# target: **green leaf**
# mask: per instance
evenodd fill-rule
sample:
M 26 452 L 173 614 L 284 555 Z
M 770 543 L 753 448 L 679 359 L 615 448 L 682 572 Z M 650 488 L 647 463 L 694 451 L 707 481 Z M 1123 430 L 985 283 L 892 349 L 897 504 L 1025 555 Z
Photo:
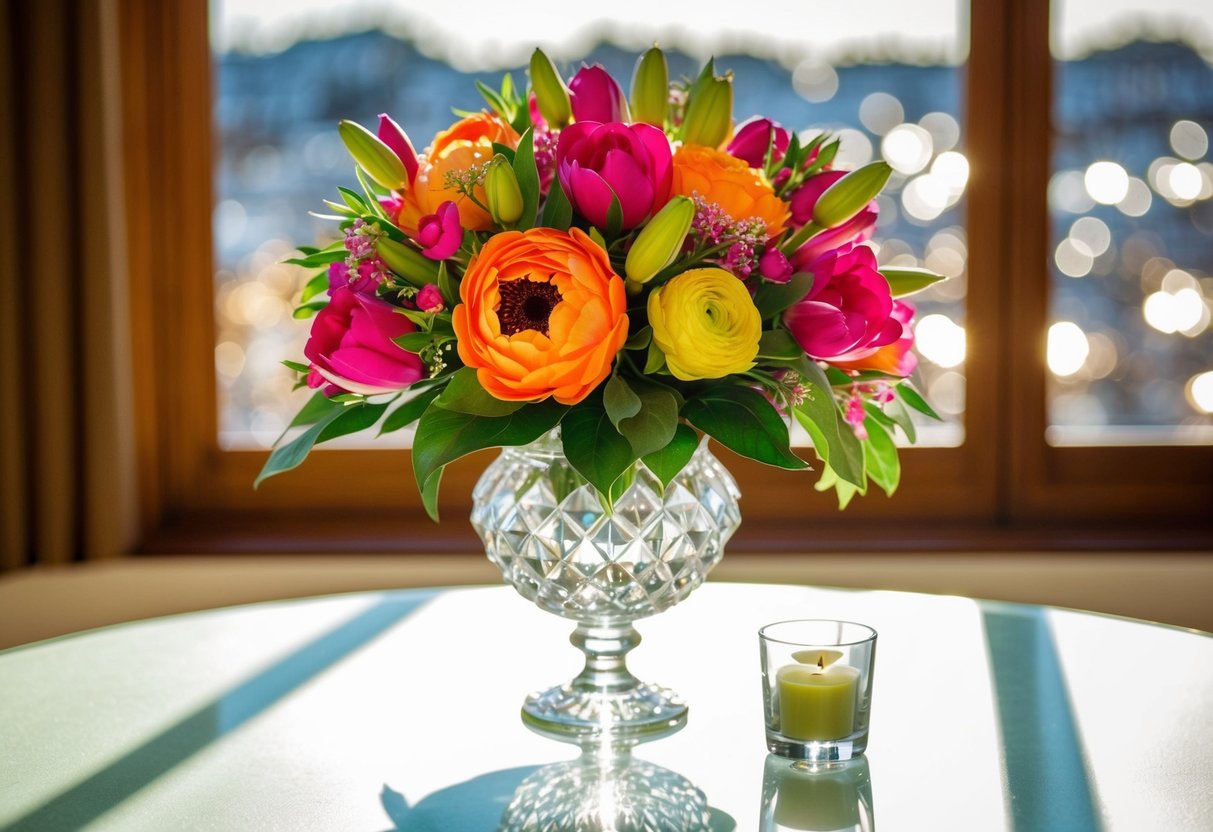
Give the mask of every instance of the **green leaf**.
M 442 394 L 436 402 L 437 406 L 450 410 L 473 415 L 493 417 L 505 416 L 517 411 L 528 403 L 520 401 L 506 401 L 496 398 L 482 387 L 478 380 L 476 370 L 469 367 L 463 367 L 451 375 L 450 380 Z
M 760 358 L 784 360 L 795 360 L 805 355 L 804 350 L 787 330 L 776 329 L 763 332 L 760 339 L 757 357 Z
M 424 483 L 420 485 L 419 489 L 423 507 L 434 522 L 439 521 L 438 499 L 441 481 L 445 466 L 439 468 L 427 477 Z
M 550 401 L 528 405 L 508 415 L 494 417 L 471 414 L 445 409 L 434 402 L 421 414 L 413 444 L 412 463 L 416 480 L 424 496 L 427 481 L 437 471 L 458 458 L 485 448 L 523 445 L 534 441 L 560 423 L 568 408 Z
M 523 212 L 516 225 L 518 230 L 525 230 L 534 226 L 540 193 L 540 183 L 534 156 L 533 129 L 529 128 L 522 135 L 515 154 L 512 167 L 523 199 Z
M 640 406 L 635 414 L 616 422 L 617 429 L 629 441 L 636 456 L 643 456 L 657 451 L 664 447 L 673 439 L 678 423 L 681 402 L 678 395 L 671 389 L 658 384 L 637 380 L 632 385 Z
M 254 482 L 254 489 L 258 488 L 261 483 L 270 477 L 293 469 L 302 463 L 325 429 L 343 413 L 344 408 L 337 406 L 316 421 L 295 439 L 283 446 L 275 447 Z
M 309 280 L 303 289 L 300 301 L 305 304 L 318 295 L 328 290 L 329 286 L 329 278 L 327 270 L 319 273 Z
M 666 358 L 664 354 L 657 345 L 655 341 L 651 341 L 648 346 L 646 361 L 643 371 L 645 375 L 651 375 L 666 369 Z
M 916 428 L 908 411 L 900 399 L 895 398 L 883 405 L 883 411 L 905 434 L 908 441 L 912 444 L 917 441 Z
M 508 162 L 512 165 L 515 155 L 515 150 L 505 145 L 493 141 L 492 146 L 494 155 L 500 154 L 505 157 Z
M 281 363 L 286 367 L 299 374 L 306 374 L 310 372 L 310 367 L 306 364 L 290 360 L 283 360 Z
M 619 199 L 612 189 L 612 198 L 607 214 L 607 227 L 603 229 L 606 238 L 612 241 L 618 238 L 623 226 L 623 214 L 621 204 Z
M 312 301 L 300 305 L 293 310 L 292 315 L 293 319 L 303 320 L 313 317 L 317 312 L 325 308 L 328 304 L 328 299 L 318 301 Z
M 919 393 L 913 387 L 906 383 L 902 383 L 897 385 L 893 388 L 905 404 L 931 418 L 937 420 L 942 421 L 941 417 L 937 414 Z
M 727 447 L 743 456 L 768 464 L 792 470 L 806 469 L 809 465 L 791 451 L 787 426 L 775 407 L 761 394 L 750 388 L 727 385 L 718 385 L 688 400 L 683 409 L 683 415 L 692 425 L 708 434 Z
M 624 345 L 624 349 L 631 350 L 637 350 L 646 348 L 651 343 L 652 337 L 652 327 L 647 325 L 628 337 Z
M 642 461 L 662 483 L 666 488 L 691 459 L 699 444 L 699 437 L 692 428 L 684 424 L 678 424 L 672 438 L 662 449 L 643 456 Z
M 602 404 L 589 397 L 567 413 L 562 422 L 561 436 L 564 453 L 570 464 L 602 495 L 609 498 L 611 486 L 637 459 L 629 442 L 615 428 Z
M 376 192 L 368 180 L 360 165 L 356 165 L 355 170 L 356 176 L 364 192 L 369 210 L 366 213 L 386 220 L 386 214 L 377 197 Z
M 866 484 L 862 447 L 851 429 L 843 422 L 831 389 L 823 386 L 810 378 L 801 378 L 806 391 L 805 400 L 794 409 L 794 415 L 810 434 L 818 454 L 844 480 L 863 488 Z
M 607 381 L 603 390 L 603 402 L 605 409 L 613 424 L 618 430 L 620 421 L 636 415 L 641 410 L 641 400 L 624 379 L 616 375 L 612 375 Z
M 545 202 L 541 224 L 546 227 L 567 231 L 572 222 L 573 212 L 571 204 L 559 181 L 554 179 L 550 186 L 548 195 Z
M 762 283 L 755 294 L 754 303 L 763 319 L 769 319 L 781 313 L 805 297 L 811 289 L 814 279 L 812 273 L 798 272 L 792 276 L 788 282 L 783 284 L 767 282 Z
M 855 495 L 866 493 L 866 488 L 861 489 L 849 482 L 840 479 L 835 471 L 827 465 L 825 465 L 821 476 L 815 486 L 815 490 L 822 492 L 835 489 L 840 511 L 845 509 Z
M 900 463 L 896 446 L 892 438 L 886 429 L 878 420 L 869 417 L 864 421 L 868 436 L 863 443 L 865 467 L 868 476 L 882 488 L 888 496 L 892 496 L 899 484 L 900 472 Z
M 338 186 L 338 190 L 345 204 L 352 210 L 359 214 L 373 213 L 361 195 L 347 188 Z
M 332 263 L 345 260 L 349 253 L 342 247 L 338 249 L 327 249 L 313 253 L 301 258 L 291 258 L 281 261 L 285 263 L 311 269 L 325 267 Z
M 328 424 L 315 441 L 320 443 L 369 428 L 375 424 L 383 415 L 391 402 L 373 404 L 364 403 L 347 406 L 339 416 Z
M 326 215 L 310 212 L 314 216 L 338 220 L 342 220 L 359 217 L 359 212 L 352 210 L 345 204 L 336 202 L 326 199 L 322 199 L 323 203 L 335 212 L 338 216 L 327 217 Z
M 886 268 L 879 269 L 881 274 L 889 284 L 891 295 L 895 298 L 911 295 L 945 279 L 943 276 L 925 269 L 915 268 Z
M 406 401 L 386 417 L 381 425 L 379 433 L 380 436 L 402 429 L 416 421 L 426 409 L 439 395 L 444 388 L 434 387 L 419 393 Z
M 439 266 L 437 285 L 438 285 L 440 293 L 449 310 L 459 303 L 460 299 L 459 292 L 458 283 L 450 272 L 445 261 L 442 261 Z
M 392 339 L 395 344 L 408 352 L 419 353 L 436 341 L 440 342 L 452 339 L 450 335 L 437 335 L 433 332 L 421 331 L 416 331 L 399 336 Z

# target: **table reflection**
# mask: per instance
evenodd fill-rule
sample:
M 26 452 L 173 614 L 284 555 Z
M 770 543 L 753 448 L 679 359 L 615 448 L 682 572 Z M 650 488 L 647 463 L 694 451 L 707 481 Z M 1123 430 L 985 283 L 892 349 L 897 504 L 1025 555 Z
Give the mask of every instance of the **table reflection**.
M 579 758 L 542 767 L 526 777 L 518 787 L 500 821 L 499 832 L 541 829 L 547 832 L 596 832 L 600 830 L 619 830 L 623 832 L 659 832 L 669 830 L 727 832 L 736 826 L 732 819 L 709 808 L 706 796 L 695 784 L 676 772 L 633 757 L 630 747 L 607 744 L 601 746 L 585 745 Z
M 875 828 L 872 806 L 872 786 L 868 761 L 863 755 L 844 762 L 818 763 L 790 759 L 771 754 L 767 756 L 764 768 L 760 832 L 781 832 L 793 830 L 812 830 L 816 832 L 874 832 Z

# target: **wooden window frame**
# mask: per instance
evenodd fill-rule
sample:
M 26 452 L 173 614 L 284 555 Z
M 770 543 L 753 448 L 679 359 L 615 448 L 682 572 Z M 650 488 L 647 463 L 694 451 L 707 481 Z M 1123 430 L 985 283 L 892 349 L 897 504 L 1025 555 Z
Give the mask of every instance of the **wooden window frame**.
M 970 56 L 966 69 L 966 147 L 972 171 L 966 202 L 969 257 L 966 441 L 961 447 L 906 450 L 902 488 L 891 501 L 873 493 L 839 514 L 832 496 L 814 493 L 809 475 L 774 470 L 737 458 L 725 459 L 742 484 L 744 522 L 731 551 L 1207 548 L 1213 539 L 1208 508 L 1213 484 L 1213 447 L 1053 448 L 1046 444 L 1044 343 L 1048 317 L 1048 221 L 1045 196 L 1050 167 L 1051 66 L 1048 0 L 984 0 L 970 4 Z M 452 466 L 444 480 L 442 510 L 447 522 L 433 525 L 421 513 L 405 450 L 338 450 L 315 454 L 301 470 L 275 479 L 254 493 L 251 484 L 266 454 L 219 449 L 215 384 L 211 230 L 213 145 L 210 124 L 212 83 L 206 0 L 130 0 L 117 5 L 121 29 L 125 184 L 137 390 L 136 412 L 145 552 L 470 551 L 479 547 L 466 521 L 471 487 L 490 455 L 483 453 Z

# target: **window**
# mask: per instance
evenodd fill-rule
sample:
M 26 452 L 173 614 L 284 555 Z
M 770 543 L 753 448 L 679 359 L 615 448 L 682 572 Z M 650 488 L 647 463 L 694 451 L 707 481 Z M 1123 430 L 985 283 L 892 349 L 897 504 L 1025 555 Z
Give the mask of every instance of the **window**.
M 840 68 L 842 64 L 787 52 L 786 42 L 757 41 L 785 62 L 804 101 L 781 119 L 793 127 L 813 123 L 853 129 L 851 152 L 903 154 L 901 189 L 885 214 L 901 224 L 880 229 L 884 258 L 910 257 L 965 274 L 921 310 L 941 317 L 920 336 L 932 394 L 954 416 L 952 429 L 930 447 L 906 450 L 902 491 L 892 501 L 873 494 L 839 515 L 831 497 L 815 494 L 806 476 L 727 461 L 742 482 L 746 520 L 733 549 L 930 548 L 1158 543 L 1157 529 L 1128 532 L 1122 525 L 1164 515 L 1183 521 L 1167 527 L 1178 536 L 1204 523 L 1213 459 L 1208 448 L 1074 447 L 1047 444 L 1046 429 L 1058 423 L 1049 395 L 1065 377 L 1046 373 L 1046 336 L 1054 317 L 1048 287 L 1058 241 L 1050 236 L 1050 9 L 1046 1 L 1003 1 L 958 9 L 945 2 L 918 42 L 922 62 L 905 88 L 890 91 L 887 81 L 860 83 L 885 67 Z M 122 3 L 126 123 L 131 134 L 127 180 L 134 290 L 144 301 L 134 309 L 144 418 L 140 428 L 151 550 L 324 550 L 474 549 L 476 542 L 465 523 L 428 524 L 419 510 L 405 449 L 343 449 L 315 454 L 301 471 L 250 490 L 265 451 L 251 450 L 276 428 L 272 407 L 256 418 L 263 383 L 235 384 L 245 370 L 271 368 L 288 350 L 282 343 L 254 350 L 245 338 L 249 327 L 282 317 L 293 278 L 271 266 L 276 252 L 238 249 L 275 236 L 258 227 L 263 210 L 251 190 L 277 166 L 294 177 L 310 163 L 322 174 L 320 189 L 291 199 L 286 209 L 297 222 L 332 186 L 332 148 L 314 134 L 286 139 L 258 134 L 256 112 L 221 109 L 215 116 L 215 140 L 198 126 L 211 117 L 212 93 L 232 67 L 210 73 L 206 3 Z M 374 112 L 349 112 L 341 91 L 329 86 L 278 101 L 277 124 L 307 125 L 318 100 L 325 102 L 320 123 L 347 113 L 368 122 Z M 463 515 L 485 454 L 448 471 L 442 508 L 447 517 Z M 171 236 L 149 209 L 162 171 L 172 171 L 190 200 L 178 205 Z M 418 109 L 401 117 L 421 119 L 432 103 L 414 97 L 385 106 Z M 242 289 L 234 277 L 244 259 L 262 288 Z M 739 110 L 772 108 L 739 85 Z M 384 56 L 373 49 L 358 67 L 373 76 Z M 967 187 L 954 186 L 962 180 L 952 143 L 969 163 Z M 248 135 L 234 133 L 230 125 L 248 117 Z M 219 157 L 225 142 L 244 156 Z M 941 19 L 953 26 L 954 36 L 939 36 Z M 226 388 L 210 383 L 216 366 Z M 846 109 L 825 117 L 830 101 Z M 220 175 L 211 180 L 213 153 Z

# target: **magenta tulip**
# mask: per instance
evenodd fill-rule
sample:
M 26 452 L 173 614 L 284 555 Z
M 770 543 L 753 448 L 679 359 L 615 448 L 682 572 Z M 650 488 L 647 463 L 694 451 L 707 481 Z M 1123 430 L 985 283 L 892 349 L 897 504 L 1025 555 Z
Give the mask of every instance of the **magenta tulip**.
M 629 120 L 627 100 L 621 87 L 609 73 L 601 66 L 597 65 L 586 67 L 582 67 L 568 83 L 573 116 L 576 121 L 624 122 Z
M 771 247 L 764 252 L 759 261 L 759 271 L 762 277 L 776 283 L 785 283 L 789 282 L 794 272 L 789 259 L 777 248 Z
M 672 177 L 672 154 L 669 142 L 663 131 L 646 123 L 627 124 L 578 121 L 561 131 L 556 150 L 557 172 L 561 185 L 574 208 L 598 228 L 606 228 L 613 197 L 618 198 L 622 211 L 623 229 L 635 228 L 669 200 Z
M 392 339 L 416 330 L 414 324 L 391 305 L 375 296 L 355 292 L 346 287 L 339 287 L 331 291 L 331 302 L 317 313 L 304 352 L 315 370 L 329 382 L 344 391 L 372 395 L 403 390 L 422 377 L 423 369 L 419 357 L 399 347 Z
M 464 230 L 460 223 L 458 207 L 454 201 L 446 201 L 439 205 L 436 213 L 423 216 L 418 223 L 417 243 L 422 247 L 422 254 L 433 260 L 444 260 L 454 255 L 462 244 Z
M 772 159 L 777 162 L 782 159 L 786 152 L 790 141 L 790 131 L 768 118 L 755 117 L 746 122 L 738 128 L 732 140 L 727 147 L 727 152 L 733 156 L 744 161 L 752 168 L 763 168 L 765 163 L 768 150 L 773 144 Z
M 907 301 L 894 300 L 891 318 L 900 324 L 900 335 L 894 342 L 879 348 L 870 354 L 852 361 L 837 361 L 832 363 L 841 369 L 862 371 L 868 370 L 886 373 L 895 376 L 908 377 L 917 365 L 917 357 L 913 351 L 914 337 L 912 325 L 915 307 Z
M 827 361 L 854 361 L 874 354 L 879 348 L 895 342 L 904 335 L 902 322 L 893 316 L 894 304 L 887 281 L 879 274 L 874 253 L 867 246 L 854 246 L 848 249 L 828 252 L 816 260 L 810 269 L 814 276 L 813 286 L 808 295 L 785 312 L 783 320 L 791 333 L 810 358 Z
M 851 219 L 836 227 L 824 230 L 815 235 L 793 254 L 792 260 L 795 271 L 808 271 L 814 261 L 827 252 L 870 239 L 875 229 L 878 213 L 877 202 L 872 201 Z M 815 204 L 824 191 L 846 174 L 841 171 L 827 171 L 811 177 L 793 192 L 789 200 L 793 224 L 800 226 L 811 220 Z
M 400 125 L 385 113 L 380 113 L 377 136 L 382 141 L 399 157 L 405 168 L 409 183 L 414 181 L 419 165 L 417 154 L 408 136 Z

